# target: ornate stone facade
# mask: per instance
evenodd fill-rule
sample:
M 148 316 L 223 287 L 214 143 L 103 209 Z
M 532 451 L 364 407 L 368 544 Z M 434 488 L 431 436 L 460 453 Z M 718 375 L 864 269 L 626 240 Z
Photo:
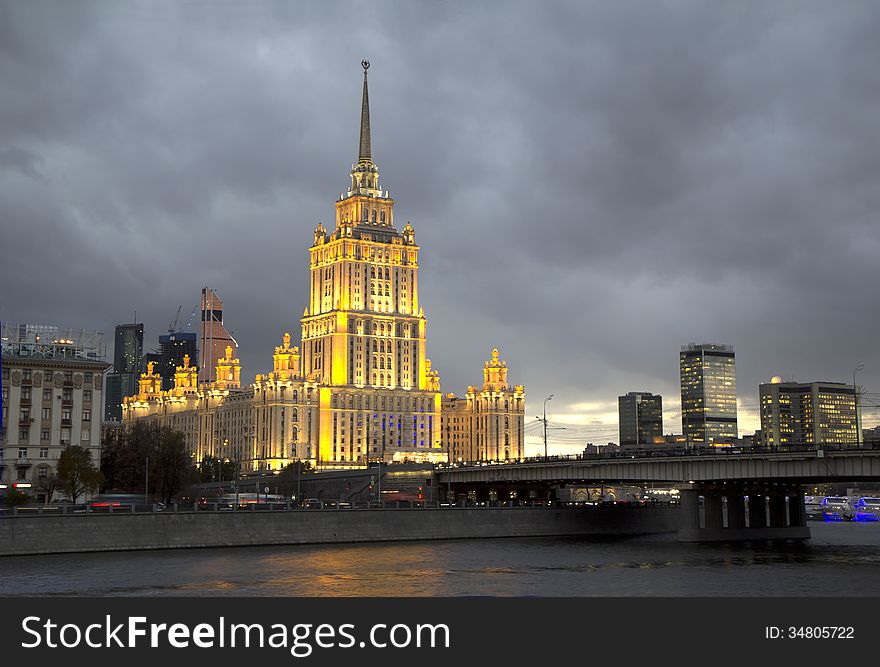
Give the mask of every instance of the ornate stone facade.
M 184 432 L 196 457 L 217 456 L 241 462 L 244 468 L 280 469 L 295 459 L 307 460 L 319 467 L 361 466 L 373 460 L 445 461 L 449 452 L 442 439 L 440 379 L 426 355 L 426 319 L 418 297 L 419 248 L 410 222 L 399 232 L 394 225 L 394 200 L 380 187 L 379 172 L 371 156 L 369 105 L 365 64 L 358 162 L 351 169 L 349 187 L 335 203 L 335 228 L 331 232 L 318 223 L 310 250 L 310 303 L 301 317 L 302 349 L 290 346 L 291 336 L 287 332 L 273 354 L 273 372 L 257 375 L 252 386 L 241 388 L 239 359 L 233 359 L 231 346 L 217 363 L 214 382 L 199 383 L 185 366 L 177 369 L 174 388 L 167 392 L 156 391 L 156 376 L 151 368 L 142 376 L 139 395 L 125 400 L 124 419 L 153 419 Z M 521 458 L 524 390 L 507 386 L 506 364 L 497 358 L 497 349 L 484 369 L 484 389 L 470 388 L 459 411 L 471 411 L 468 457 Z

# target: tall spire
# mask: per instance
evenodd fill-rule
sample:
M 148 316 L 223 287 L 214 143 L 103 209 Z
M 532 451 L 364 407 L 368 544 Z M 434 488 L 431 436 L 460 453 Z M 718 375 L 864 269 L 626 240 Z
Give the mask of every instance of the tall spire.
M 364 77 L 363 88 L 360 135 L 358 163 L 367 163 L 371 162 L 371 153 L 370 120 L 368 91 L 367 72 L 370 66 L 369 61 L 363 60 L 361 64 L 364 70 Z

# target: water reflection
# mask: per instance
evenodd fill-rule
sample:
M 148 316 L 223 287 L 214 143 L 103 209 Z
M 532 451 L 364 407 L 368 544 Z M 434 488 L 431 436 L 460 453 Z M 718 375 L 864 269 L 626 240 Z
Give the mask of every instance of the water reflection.
M 317 546 L 239 548 L 180 551 L 0 558 L 0 593 L 8 595 L 389 596 L 469 595 L 698 595 L 721 596 L 756 595 L 880 595 L 880 526 L 872 524 L 812 524 L 814 538 L 806 544 L 682 544 L 670 538 L 586 539 L 545 538 Z

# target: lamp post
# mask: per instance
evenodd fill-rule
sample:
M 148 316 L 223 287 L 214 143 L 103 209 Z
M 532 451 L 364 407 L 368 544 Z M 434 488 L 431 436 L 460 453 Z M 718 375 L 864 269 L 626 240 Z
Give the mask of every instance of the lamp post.
M 543 435 L 545 454 L 545 459 L 548 458 L 548 446 L 547 421 L 546 410 L 547 402 L 553 399 L 554 395 L 550 394 L 543 402 L 543 415 L 542 419 L 543 425 Z
M 854 400 L 856 428 L 856 444 L 859 448 L 861 439 L 861 433 L 859 415 L 859 411 L 858 390 L 856 384 L 856 374 L 864 368 L 864 364 L 859 364 L 853 371 L 853 378 Z

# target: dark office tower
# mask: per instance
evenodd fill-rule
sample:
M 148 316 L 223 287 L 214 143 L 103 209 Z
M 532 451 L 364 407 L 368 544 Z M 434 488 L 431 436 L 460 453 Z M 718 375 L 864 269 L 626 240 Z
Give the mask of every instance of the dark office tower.
M 154 371 L 162 377 L 162 389 L 167 390 L 174 387 L 174 374 L 178 366 L 184 366 L 184 356 L 189 354 L 189 366 L 198 366 L 199 360 L 197 342 L 197 334 L 193 332 L 173 332 L 159 336 L 159 350 L 144 355 L 144 365 L 149 362 L 156 362 Z
M 680 358 L 681 407 L 683 432 L 688 445 L 709 444 L 718 439 L 738 437 L 735 366 L 735 354 L 731 345 L 693 344 L 681 347 Z
M 652 445 L 655 437 L 663 436 L 662 411 L 662 397 L 648 392 L 630 392 L 618 398 L 619 408 L 619 434 L 621 446 L 632 445 Z
M 124 397 L 138 394 L 138 378 L 142 371 L 143 351 L 143 323 L 137 323 L 116 325 L 115 329 L 114 346 L 114 361 L 113 370 L 107 377 L 105 400 L 105 420 L 121 421 L 122 415 L 122 401 Z

